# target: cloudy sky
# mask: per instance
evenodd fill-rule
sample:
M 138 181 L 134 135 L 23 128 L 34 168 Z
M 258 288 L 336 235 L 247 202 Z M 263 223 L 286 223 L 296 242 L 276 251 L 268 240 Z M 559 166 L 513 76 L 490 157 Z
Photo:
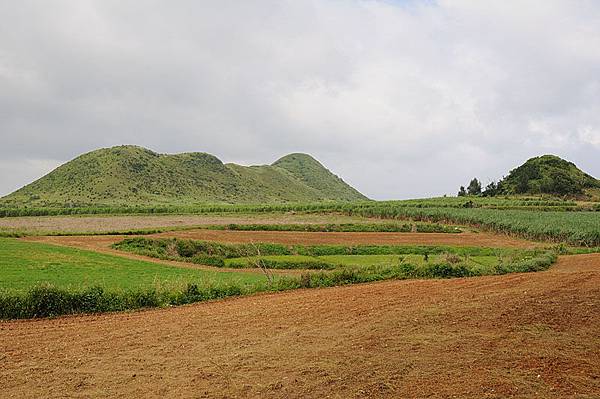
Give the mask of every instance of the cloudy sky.
M 532 156 L 550 152 L 571 160 L 590 173 L 600 178 L 600 1 L 480 1 L 395 1 L 311 0 L 218 1 L 86 0 L 54 1 L 0 0 L 0 196 L 28 183 L 85 151 L 121 144 L 136 144 L 164 153 L 198 151 L 211 152 L 227 163 L 266 164 L 289 152 L 308 152 L 365 194 L 376 199 L 409 198 L 453 193 L 475 175 L 487 183 Z

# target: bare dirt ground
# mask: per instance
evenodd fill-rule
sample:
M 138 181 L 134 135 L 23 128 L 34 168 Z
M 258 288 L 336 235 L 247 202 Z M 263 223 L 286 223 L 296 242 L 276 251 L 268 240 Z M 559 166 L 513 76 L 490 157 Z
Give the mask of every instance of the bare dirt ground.
M 187 230 L 183 231 L 160 233 L 152 236 L 159 237 L 174 237 L 190 239 L 230 242 L 270 242 L 286 244 L 364 244 L 397 245 L 407 244 L 422 245 L 446 245 L 529 248 L 540 244 L 507 236 L 483 232 L 439 233 L 400 233 L 378 232 L 289 232 L 267 231 L 238 231 L 216 230 Z
M 236 243 L 261 242 L 267 242 L 287 244 L 341 244 L 418 245 L 448 245 L 494 247 L 531 248 L 545 244 L 528 241 L 503 235 L 481 232 L 445 233 L 392 233 L 370 232 L 365 233 L 345 232 L 341 233 L 333 232 L 286 232 L 252 231 L 200 230 L 175 231 L 143 236 L 158 238 L 176 237 L 181 238 Z M 37 236 L 23 238 L 29 241 L 43 242 L 105 252 L 120 254 L 121 252 L 109 249 L 110 245 L 123 239 L 125 236 L 109 235 L 111 236 Z
M 104 232 L 143 229 L 211 225 L 236 223 L 274 224 L 331 223 L 384 222 L 380 219 L 369 219 L 360 217 L 332 214 L 270 213 L 266 215 L 253 214 L 170 215 L 98 216 L 56 216 L 34 217 L 20 217 L 0 218 L 0 231 L 23 231 L 33 233 L 56 232 Z
M 220 398 L 247 397 L 350 398 L 355 397 L 460 398 L 600 398 L 600 254 L 564 257 L 547 272 L 463 279 L 399 281 L 262 295 L 153 311 L 0 323 L 0 384 L 3 397 L 169 397 Z

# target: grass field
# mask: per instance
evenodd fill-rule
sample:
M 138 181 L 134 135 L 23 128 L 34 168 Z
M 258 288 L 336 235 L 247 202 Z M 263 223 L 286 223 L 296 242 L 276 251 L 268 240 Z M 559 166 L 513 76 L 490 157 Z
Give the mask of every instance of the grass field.
M 92 287 L 100 287 L 110 290 L 132 290 L 179 286 L 190 283 L 219 285 L 223 283 L 252 284 L 264 281 L 264 276 L 254 273 L 232 273 L 217 271 L 196 270 L 162 265 L 155 263 L 129 259 L 94 252 L 37 243 L 22 242 L 14 239 L 0 238 L 0 291 L 5 293 L 24 292 L 42 284 L 49 284 L 58 288 L 73 290 L 80 290 Z
M 260 267 L 271 269 L 299 269 L 338 270 L 355 272 L 374 280 L 381 280 L 389 278 L 411 278 L 452 277 L 507 273 L 518 271 L 536 271 L 549 266 L 554 260 L 554 251 L 541 249 L 531 250 L 470 247 L 393 245 L 291 245 L 268 243 L 235 244 L 193 240 L 144 238 L 129 238 L 112 245 L 116 249 L 157 258 L 235 268 Z

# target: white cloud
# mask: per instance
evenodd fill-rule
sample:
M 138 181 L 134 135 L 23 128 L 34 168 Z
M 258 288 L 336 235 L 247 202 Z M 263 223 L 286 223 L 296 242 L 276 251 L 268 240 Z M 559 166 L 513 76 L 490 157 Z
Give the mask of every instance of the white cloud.
M 136 143 L 160 151 L 209 151 L 227 161 L 266 163 L 290 151 L 309 151 L 346 180 L 373 198 L 396 198 L 451 193 L 474 176 L 494 180 L 530 156 L 551 152 L 587 166 L 592 174 L 600 175 L 600 158 L 589 147 L 598 148 L 600 125 L 600 5 L 593 1 L 549 1 L 499 2 L 459 1 L 420 2 L 362 1 L 239 1 L 195 2 L 64 0 L 48 5 L 38 0 L 0 3 L 0 157 L 5 165 L 25 159 L 70 159 L 82 151 L 123 143 Z M 33 179 L 16 166 L 12 174 L 0 174 L 0 193 Z
M 42 176 L 48 173 L 60 165 L 61 162 L 56 160 L 42 159 L 21 159 L 23 160 L 9 161 L 0 160 L 0 173 L 2 185 L 0 188 L 0 196 L 8 194 L 11 192 L 20 188 L 29 182 Z
M 589 126 L 583 126 L 578 129 L 578 134 L 580 138 L 584 143 L 588 143 L 600 148 L 600 129 Z

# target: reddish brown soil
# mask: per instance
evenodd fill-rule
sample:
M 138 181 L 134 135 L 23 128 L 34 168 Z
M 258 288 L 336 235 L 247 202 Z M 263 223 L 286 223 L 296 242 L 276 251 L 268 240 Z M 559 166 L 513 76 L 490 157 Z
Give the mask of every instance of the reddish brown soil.
M 175 237 L 191 239 L 220 241 L 225 242 L 270 242 L 288 244 L 369 244 L 392 245 L 410 244 L 421 245 L 450 245 L 496 247 L 516 247 L 523 248 L 535 246 L 535 243 L 503 235 L 482 232 L 444 233 L 393 233 L 371 232 L 303 232 L 255 231 L 200 230 L 190 230 L 156 234 L 155 237 Z
M 446 398 L 457 397 L 480 398 L 600 398 L 600 255 L 562 257 L 557 265 L 546 272 L 451 280 L 399 281 L 263 295 L 143 312 L 0 323 L 0 384 L 3 397 L 195 397 L 358 398 L 369 397 Z
M 422 245 L 445 245 L 529 248 L 545 244 L 536 243 L 507 236 L 483 232 L 443 233 L 390 233 L 372 232 L 362 233 L 346 232 L 342 233 L 330 232 L 282 232 L 260 231 L 230 231 L 197 229 L 199 230 L 175 231 L 149 235 L 144 237 L 169 237 L 237 243 L 260 242 L 269 242 L 287 244 L 364 244 L 397 245 L 407 244 Z M 36 237 L 28 237 L 26 240 L 46 242 L 96 250 L 105 249 L 111 244 L 124 238 L 124 236 L 38 236 Z

